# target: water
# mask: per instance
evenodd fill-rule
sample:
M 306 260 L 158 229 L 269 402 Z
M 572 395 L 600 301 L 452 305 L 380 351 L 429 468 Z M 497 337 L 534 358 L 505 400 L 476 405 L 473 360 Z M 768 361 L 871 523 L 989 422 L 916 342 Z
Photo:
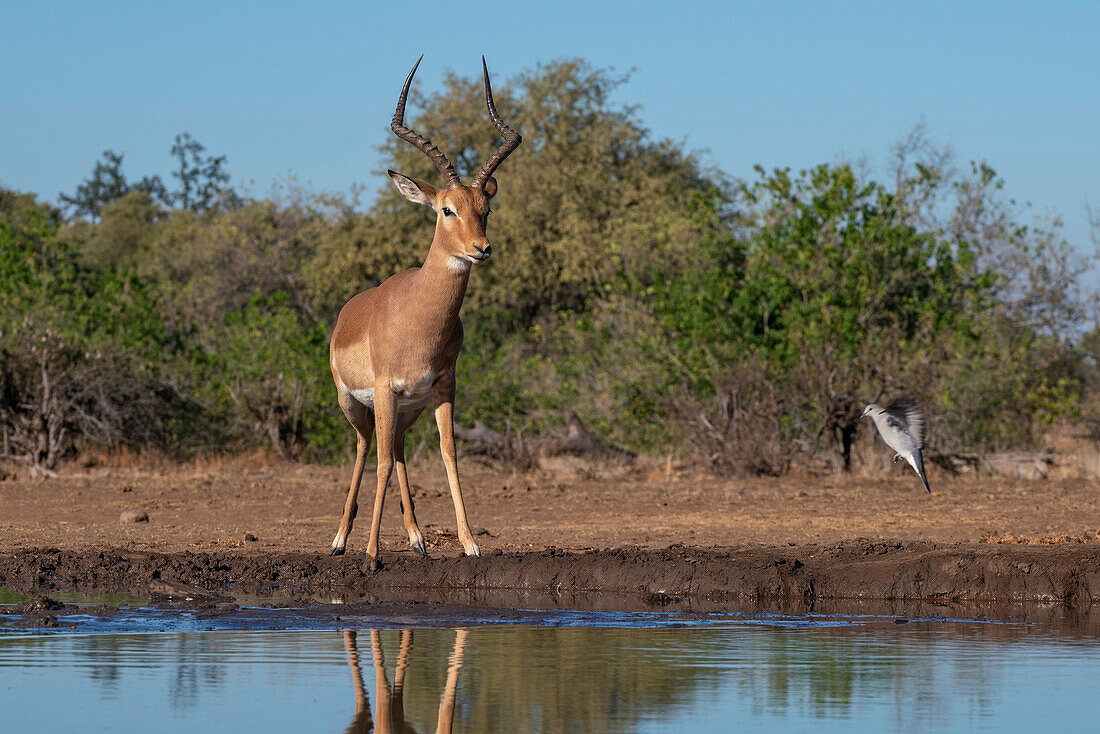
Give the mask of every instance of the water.
M 375 629 L 218 630 L 210 632 L 25 634 L 11 630 L 0 636 L 0 730 L 16 732 L 79 731 L 359 731 L 476 732 L 657 732 L 756 730 L 767 731 L 1038 731 L 1066 725 L 1094 731 L 1100 718 L 1095 688 L 1100 679 L 1100 648 L 1095 639 L 1032 623 L 928 619 L 895 625 L 894 618 L 748 615 L 665 616 L 559 612 L 517 618 L 510 624 L 477 625 L 473 615 L 459 628 L 405 627 L 434 621 L 391 620 Z

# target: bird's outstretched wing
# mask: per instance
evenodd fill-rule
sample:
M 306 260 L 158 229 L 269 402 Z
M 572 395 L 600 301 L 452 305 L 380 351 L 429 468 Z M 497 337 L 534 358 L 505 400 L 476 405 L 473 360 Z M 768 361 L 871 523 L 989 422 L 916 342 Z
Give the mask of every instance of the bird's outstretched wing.
M 915 443 L 918 450 L 924 449 L 925 431 L 925 418 L 919 407 L 910 398 L 902 397 L 895 400 L 885 408 L 887 415 L 887 423 L 897 429 L 910 435 Z

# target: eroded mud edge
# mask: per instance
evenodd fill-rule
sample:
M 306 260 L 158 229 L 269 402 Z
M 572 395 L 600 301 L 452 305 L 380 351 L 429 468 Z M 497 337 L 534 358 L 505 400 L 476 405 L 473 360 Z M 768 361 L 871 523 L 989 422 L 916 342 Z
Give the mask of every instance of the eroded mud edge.
M 283 593 L 392 601 L 426 598 L 436 603 L 492 603 L 494 592 L 547 593 L 580 599 L 607 594 L 629 595 L 659 606 L 671 599 L 814 602 L 828 600 L 904 600 L 946 603 L 1002 603 L 1043 602 L 1085 607 L 1100 599 L 1100 544 L 1068 544 L 1049 546 L 950 544 L 856 540 L 829 546 L 742 547 L 738 548 L 672 546 L 662 550 L 627 548 L 572 552 L 552 548 L 525 552 L 499 552 L 479 558 L 440 556 L 424 558 L 405 552 L 385 552 L 383 570 L 364 573 L 360 557 L 302 553 L 252 554 L 229 552 L 161 554 L 128 550 L 86 551 L 27 549 L 0 553 L 0 585 L 18 589 L 87 589 L 149 593 L 201 590 L 212 593 L 261 594 L 279 590 Z

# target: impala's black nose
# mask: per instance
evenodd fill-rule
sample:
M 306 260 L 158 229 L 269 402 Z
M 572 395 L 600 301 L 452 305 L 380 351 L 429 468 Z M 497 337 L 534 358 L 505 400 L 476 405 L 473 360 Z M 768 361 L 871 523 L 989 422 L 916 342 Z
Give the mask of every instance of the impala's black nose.
M 484 249 L 477 245 L 473 245 L 477 252 L 470 257 L 472 257 L 480 262 L 489 259 L 492 253 L 492 249 L 491 245 L 487 245 Z

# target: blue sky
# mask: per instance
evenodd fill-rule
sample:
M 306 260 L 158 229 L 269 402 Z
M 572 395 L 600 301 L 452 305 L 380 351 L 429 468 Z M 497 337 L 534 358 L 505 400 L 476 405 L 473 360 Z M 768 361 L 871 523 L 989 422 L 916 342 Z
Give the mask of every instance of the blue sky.
M 123 170 L 132 178 L 169 171 L 173 135 L 187 130 L 213 153 L 227 155 L 234 180 L 259 193 L 291 174 L 310 191 L 348 191 L 357 182 L 373 191 L 383 184 L 376 146 L 385 139 L 397 92 L 417 54 L 426 53 L 417 81 L 429 89 L 439 88 L 445 68 L 474 77 L 484 52 L 498 80 L 553 58 L 581 56 L 598 66 L 635 71 L 618 101 L 640 105 L 639 117 L 655 136 L 677 139 L 732 176 L 749 177 L 754 164 L 800 168 L 841 159 L 864 159 L 885 178 L 891 145 L 923 119 L 934 142 L 952 146 L 961 160 L 986 159 L 1004 176 L 1010 195 L 1065 218 L 1067 236 L 1084 250 L 1087 240 L 1085 201 L 1100 210 L 1100 3 L 820 2 L 536 3 L 279 3 L 22 3 L 0 0 L 0 100 L 0 184 L 55 199 L 59 191 L 72 192 L 106 148 L 127 154 Z

